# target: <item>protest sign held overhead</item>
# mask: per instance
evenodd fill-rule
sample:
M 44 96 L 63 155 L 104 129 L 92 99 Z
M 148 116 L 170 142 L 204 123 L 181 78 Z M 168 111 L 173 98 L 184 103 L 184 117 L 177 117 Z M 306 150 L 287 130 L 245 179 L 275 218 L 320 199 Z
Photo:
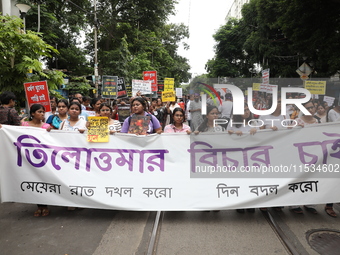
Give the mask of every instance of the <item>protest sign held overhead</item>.
M 143 74 L 143 80 L 147 80 L 151 81 L 151 90 L 153 91 L 157 91 L 157 71 L 144 71 Z
M 326 81 L 304 81 L 305 88 L 310 91 L 311 94 L 321 95 L 325 95 L 326 91 Z
M 142 95 L 146 94 L 150 94 L 152 93 L 151 88 L 151 81 L 137 80 L 132 80 L 132 96 L 135 96 L 139 91 Z
M 47 83 L 46 81 L 37 81 L 39 82 L 34 82 L 24 83 L 25 92 L 27 101 L 29 107 L 34 104 L 40 104 L 44 106 L 45 107 L 45 111 L 47 112 L 51 111 L 50 101 L 49 97 L 49 93 Z
M 164 81 L 164 91 L 174 91 L 174 78 L 165 78 Z
M 118 77 L 116 76 L 103 76 L 102 81 L 102 96 L 105 98 L 116 99 L 117 97 L 117 89 Z
M 116 97 L 120 98 L 127 97 L 127 93 L 125 85 L 125 81 L 123 77 L 119 77 L 118 80 L 117 90 L 118 96 Z
M 163 102 L 174 101 L 176 100 L 176 96 L 174 91 L 166 91 L 162 92 L 162 100 Z

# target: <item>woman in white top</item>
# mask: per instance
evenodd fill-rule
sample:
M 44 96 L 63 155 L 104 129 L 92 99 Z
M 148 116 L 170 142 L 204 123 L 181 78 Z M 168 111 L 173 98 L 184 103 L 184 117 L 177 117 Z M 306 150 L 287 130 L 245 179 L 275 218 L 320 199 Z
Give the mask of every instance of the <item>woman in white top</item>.
M 321 123 L 326 123 L 327 121 L 327 113 L 325 108 L 323 104 L 318 104 L 317 107 L 317 113 L 314 115 L 319 118 Z
M 80 133 L 84 133 L 86 129 L 87 131 L 86 124 L 87 122 L 83 119 L 79 118 L 79 114 L 80 115 L 82 110 L 81 106 L 78 102 L 74 101 L 70 103 L 68 111 L 69 118 L 64 120 L 61 124 L 59 128 L 60 130 L 71 131 L 79 131 Z
M 320 122 L 321 121 L 314 117 L 314 115 L 316 111 L 315 107 L 312 101 L 309 101 L 309 102 L 302 104 L 305 108 L 309 111 L 310 115 L 304 115 L 304 114 L 299 118 L 296 119 L 296 121 L 298 125 L 303 127 L 320 123 Z
M 335 107 L 330 110 L 329 109 L 328 116 L 328 122 L 335 122 L 340 121 L 340 111 L 339 100 L 337 99 L 335 99 L 334 103 Z

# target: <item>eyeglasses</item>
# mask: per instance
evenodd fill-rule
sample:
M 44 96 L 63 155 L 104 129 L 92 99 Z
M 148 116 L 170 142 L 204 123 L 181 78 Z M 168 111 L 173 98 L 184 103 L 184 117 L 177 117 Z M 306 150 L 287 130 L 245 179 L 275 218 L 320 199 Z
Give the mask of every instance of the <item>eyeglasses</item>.
M 110 109 L 102 109 L 99 111 L 110 111 Z
M 178 114 L 174 115 L 174 117 L 176 117 L 183 118 L 185 116 L 181 115 L 176 115 Z

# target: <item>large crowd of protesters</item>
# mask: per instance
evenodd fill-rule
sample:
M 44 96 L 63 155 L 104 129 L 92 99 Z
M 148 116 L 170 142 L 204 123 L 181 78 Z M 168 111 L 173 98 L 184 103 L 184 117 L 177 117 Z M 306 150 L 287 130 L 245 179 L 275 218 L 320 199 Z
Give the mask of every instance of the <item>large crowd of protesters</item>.
M 45 112 L 45 107 L 39 103 L 31 105 L 28 116 L 20 116 L 16 110 L 16 95 L 8 90 L 0 94 L 0 124 L 6 125 L 27 126 L 46 129 L 48 131 L 54 129 L 84 133 L 90 127 L 86 119 L 90 116 L 100 116 L 109 118 L 109 133 L 113 134 L 117 132 L 129 133 L 130 117 L 134 115 L 141 116 L 150 116 L 148 134 L 155 133 L 193 133 L 198 134 L 202 132 L 225 132 L 241 136 L 247 133 L 253 135 L 260 129 L 269 129 L 276 130 L 290 128 L 279 124 L 273 124 L 273 119 L 280 120 L 274 123 L 280 123 L 284 120 L 295 120 L 296 125 L 303 127 L 328 122 L 340 122 L 340 109 L 339 100 L 335 99 L 332 106 L 319 99 L 314 99 L 302 104 L 309 111 L 310 115 L 304 115 L 296 105 L 286 105 L 286 115 L 281 115 L 281 98 L 277 99 L 277 105 L 272 114 L 264 116 L 256 116 L 251 113 L 246 102 L 243 115 L 233 115 L 233 101 L 232 94 L 221 95 L 221 101 L 214 98 L 208 98 L 206 106 L 202 106 L 199 93 L 184 96 L 172 102 L 162 102 L 161 98 L 149 98 L 138 94 L 133 97 L 114 100 L 103 98 L 92 98 L 76 93 L 68 99 L 59 99 L 50 96 L 51 112 Z M 260 110 L 270 109 L 272 103 L 272 98 L 264 94 L 253 98 L 253 108 Z M 47 216 L 50 212 L 46 205 L 38 205 L 38 209 L 34 212 L 34 216 Z M 240 123 L 259 119 L 264 124 L 260 127 L 251 127 Z M 330 217 L 338 217 L 333 208 L 333 204 L 326 204 L 325 211 Z M 305 209 L 313 214 L 317 213 L 314 205 L 304 205 Z M 289 210 L 302 215 L 303 211 L 300 206 L 294 206 Z M 216 119 L 226 120 L 222 124 L 216 125 Z M 201 114 L 202 107 L 207 107 L 205 116 Z M 297 98 L 301 95 L 289 95 L 293 98 Z M 280 211 L 283 207 L 275 207 L 274 209 Z M 231 122 L 238 123 L 235 125 L 227 125 Z M 243 213 L 245 209 L 239 209 L 238 212 Z M 252 213 L 255 209 L 247 209 Z M 264 211 L 268 208 L 259 208 Z

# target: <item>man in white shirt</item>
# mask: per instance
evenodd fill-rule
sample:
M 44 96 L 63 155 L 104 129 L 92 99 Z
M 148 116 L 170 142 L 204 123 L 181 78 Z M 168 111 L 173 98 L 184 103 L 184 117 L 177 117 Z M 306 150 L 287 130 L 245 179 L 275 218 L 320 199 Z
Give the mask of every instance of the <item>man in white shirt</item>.
M 228 92 L 225 96 L 225 101 L 219 106 L 219 110 L 222 118 L 230 119 L 231 118 L 233 105 L 232 99 L 232 95 L 229 93 Z

